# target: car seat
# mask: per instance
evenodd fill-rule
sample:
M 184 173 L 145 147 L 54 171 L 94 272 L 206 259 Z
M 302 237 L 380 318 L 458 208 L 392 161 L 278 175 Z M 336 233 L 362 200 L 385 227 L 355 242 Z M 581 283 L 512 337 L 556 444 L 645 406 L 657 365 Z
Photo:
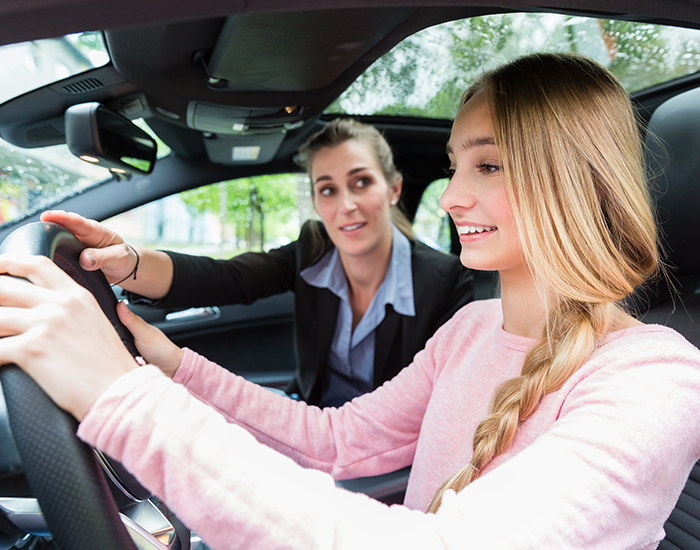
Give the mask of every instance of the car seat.
M 643 322 L 661 324 L 675 329 L 696 346 L 700 347 L 700 257 L 698 253 L 698 230 L 700 219 L 700 88 L 679 94 L 666 101 L 655 110 L 650 120 L 645 140 L 647 164 L 652 191 L 661 228 L 663 253 L 675 291 L 662 277 L 634 295 L 633 308 Z M 680 497 L 665 526 L 666 537 L 659 545 L 659 550 L 700 549 L 700 460 L 694 467 Z

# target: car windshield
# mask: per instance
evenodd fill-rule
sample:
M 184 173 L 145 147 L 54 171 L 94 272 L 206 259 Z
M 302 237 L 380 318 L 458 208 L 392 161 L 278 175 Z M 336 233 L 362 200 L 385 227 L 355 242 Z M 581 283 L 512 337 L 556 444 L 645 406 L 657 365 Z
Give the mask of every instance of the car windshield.
M 66 145 L 27 149 L 20 148 L 0 139 L 0 227 L 18 222 L 88 188 L 113 179 L 113 174 L 107 169 L 82 161 L 70 153 Z M 83 32 L 52 39 L 40 40 L 0 47 L 0 72 L 2 84 L 0 88 L 0 102 L 5 102 L 30 91 L 65 79 L 109 63 L 110 59 L 101 32 Z M 159 159 L 171 151 L 151 130 L 143 120 L 139 119 L 134 122 L 157 139 Z
M 19 221 L 32 214 L 50 207 L 54 204 L 83 190 L 113 177 L 109 170 L 89 164 L 72 155 L 64 145 L 35 149 L 21 149 L 0 139 L 0 222 L 2 226 Z
M 5 225 L 22 219 L 86 188 L 112 178 L 111 172 L 84 162 L 71 155 L 65 145 L 23 150 L 0 139 L 0 225 Z M 56 38 L 8 45 L 0 48 L 0 102 L 4 102 L 30 91 L 108 63 L 109 59 L 101 32 L 84 32 Z
M 479 17 L 451 22 L 429 28 L 405 40 L 377 61 L 327 109 L 326 113 L 356 115 L 389 115 L 452 119 L 461 94 L 482 72 L 529 53 L 568 51 L 581 53 L 592 57 L 610 69 L 631 93 L 700 71 L 700 31 L 635 22 L 538 13 L 509 13 Z
M 0 88 L 0 103 L 35 89 L 107 64 L 110 61 L 101 32 L 83 32 L 56 38 L 39 40 L 7 45 L 0 48 L 0 80 L 3 84 Z

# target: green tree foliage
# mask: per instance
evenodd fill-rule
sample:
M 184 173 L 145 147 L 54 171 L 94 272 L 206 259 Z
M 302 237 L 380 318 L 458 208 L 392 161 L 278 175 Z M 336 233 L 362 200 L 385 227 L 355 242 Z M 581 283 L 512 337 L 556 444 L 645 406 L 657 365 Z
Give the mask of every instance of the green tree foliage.
M 513 36 L 513 27 L 509 18 L 502 16 L 480 17 L 458 21 L 446 27 L 446 36 L 450 62 L 449 67 L 450 78 L 446 79 L 438 92 L 425 106 L 426 115 L 435 118 L 454 118 L 462 93 L 475 78 L 485 70 L 496 64 L 493 53 L 502 51 Z
M 186 205 L 196 213 L 210 212 L 216 214 L 222 222 L 222 242 L 234 238 L 239 249 L 254 250 L 262 250 L 265 244 L 286 234 L 286 227 L 297 214 L 298 175 L 294 174 L 260 176 L 227 181 L 187 191 L 180 195 Z
M 419 238 L 430 245 L 446 252 L 450 251 L 451 240 L 449 218 L 444 210 L 440 208 L 439 201 L 449 182 L 448 178 L 435 181 L 427 187 L 422 196 L 421 201 L 416 214 L 413 226 L 414 231 Z
M 601 22 L 604 39 L 609 46 L 612 61 L 609 67 L 628 90 L 639 90 L 697 71 L 700 67 L 700 44 L 697 38 L 685 32 L 673 32 L 673 28 L 664 33 L 655 25 L 634 23 L 627 21 L 605 20 Z
M 332 104 L 327 110 L 331 112 L 341 113 L 347 112 L 349 105 L 351 111 L 355 114 L 364 114 L 361 106 L 370 102 L 364 110 L 385 114 L 392 114 L 395 106 L 394 97 L 409 97 L 414 93 L 416 86 L 417 66 L 415 62 L 421 52 L 421 47 L 410 38 L 399 44 L 386 55 L 382 56 L 365 71 L 339 100 Z M 366 90 L 373 90 L 371 97 L 366 94 Z
M 427 29 L 403 41 L 379 60 L 330 106 L 328 112 L 364 115 L 371 114 L 417 116 L 447 119 L 453 118 L 462 93 L 482 72 L 522 55 L 538 51 L 573 51 L 588 55 L 610 68 L 631 93 L 700 70 L 700 40 L 698 31 L 655 26 L 651 24 L 628 21 L 602 20 L 553 14 L 529 13 L 506 13 L 472 18 L 448 23 Z

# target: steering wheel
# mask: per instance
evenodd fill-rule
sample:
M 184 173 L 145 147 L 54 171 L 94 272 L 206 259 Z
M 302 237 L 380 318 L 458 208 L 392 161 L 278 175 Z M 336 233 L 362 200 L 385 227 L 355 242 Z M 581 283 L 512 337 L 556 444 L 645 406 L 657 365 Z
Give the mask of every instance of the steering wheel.
M 0 383 L 4 393 L 10 426 L 30 489 L 40 506 L 54 540 L 60 548 L 74 550 L 133 550 L 137 548 L 122 521 L 113 495 L 94 451 L 76 437 L 77 421 L 69 414 L 57 407 L 36 383 L 15 364 L 0 367 Z M 78 258 L 84 247 L 76 237 L 57 224 L 38 222 L 25 225 L 11 233 L 0 246 L 0 253 L 16 252 L 48 256 L 77 282 L 91 291 L 133 356 L 138 354 L 131 335 L 116 314 L 117 299 L 101 271 L 87 272 L 80 267 Z M 121 465 L 102 455 L 100 461 L 106 461 L 110 477 L 118 481 L 121 489 L 133 500 L 145 499 L 150 495 Z

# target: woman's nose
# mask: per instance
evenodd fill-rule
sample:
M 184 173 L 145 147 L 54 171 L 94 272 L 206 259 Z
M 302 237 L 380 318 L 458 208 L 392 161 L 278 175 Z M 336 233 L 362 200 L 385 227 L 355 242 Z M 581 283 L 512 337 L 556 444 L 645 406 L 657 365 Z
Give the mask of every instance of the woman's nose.
M 353 194 L 346 190 L 340 191 L 340 207 L 342 212 L 350 212 L 357 209 L 356 198 Z
M 447 187 L 439 199 L 440 206 L 444 211 L 449 212 L 457 208 L 471 208 L 475 203 L 475 196 L 470 192 L 468 184 L 460 179 L 455 172 L 452 176 Z

